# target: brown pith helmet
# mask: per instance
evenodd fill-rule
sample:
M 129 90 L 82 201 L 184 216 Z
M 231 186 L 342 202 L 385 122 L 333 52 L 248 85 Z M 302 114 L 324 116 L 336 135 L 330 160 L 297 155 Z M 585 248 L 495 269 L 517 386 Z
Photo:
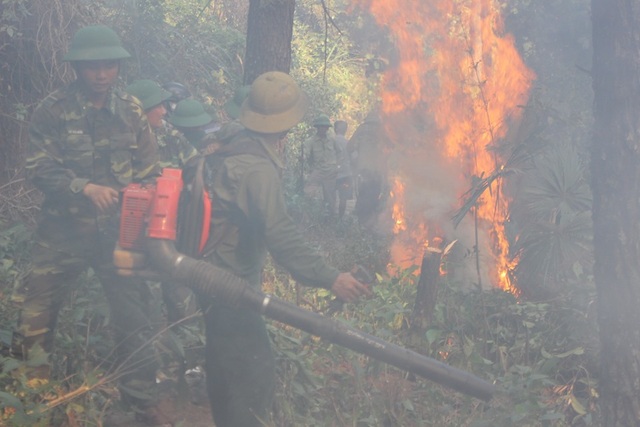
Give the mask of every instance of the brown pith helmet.
M 256 132 L 273 134 L 282 132 L 291 128 L 301 121 L 308 108 L 309 102 L 307 97 L 290 75 L 277 71 L 271 71 L 258 76 L 251 86 L 249 94 L 242 104 L 239 120 L 245 127 Z

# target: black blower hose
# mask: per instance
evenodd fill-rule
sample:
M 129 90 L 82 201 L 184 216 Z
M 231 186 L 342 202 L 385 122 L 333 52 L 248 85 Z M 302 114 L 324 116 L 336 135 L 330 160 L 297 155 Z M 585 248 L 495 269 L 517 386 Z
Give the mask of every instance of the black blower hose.
M 168 274 L 174 279 L 196 291 L 226 301 L 232 306 L 260 312 L 267 317 L 320 337 L 329 341 L 444 385 L 461 392 L 486 401 L 490 400 L 495 392 L 494 385 L 469 373 L 360 331 L 336 320 L 308 311 L 264 293 L 252 287 L 244 280 L 225 270 L 205 262 L 191 258 L 177 252 L 173 243 L 167 240 L 149 239 L 148 247 L 151 260 L 155 267 Z

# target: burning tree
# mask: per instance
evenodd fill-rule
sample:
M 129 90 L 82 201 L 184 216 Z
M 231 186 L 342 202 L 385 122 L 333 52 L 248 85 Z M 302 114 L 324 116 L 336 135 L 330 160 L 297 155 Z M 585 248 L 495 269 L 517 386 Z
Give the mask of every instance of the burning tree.
M 353 0 L 356 5 L 368 9 L 380 24 L 388 28 L 397 50 L 395 61 L 382 78 L 382 115 L 391 143 L 388 148 L 396 239 L 392 249 L 393 262 L 400 266 L 419 265 L 425 247 L 436 238 L 449 242 L 455 239 L 474 250 L 473 280 L 480 287 L 490 284 L 509 290 L 509 245 L 504 232 L 509 200 L 503 189 L 503 180 L 509 156 L 501 154 L 501 144 L 511 128 L 517 127 L 534 75 L 525 65 L 516 49 L 513 38 L 504 30 L 499 8 L 492 0 L 405 2 L 401 4 L 388 0 Z M 473 192 L 471 205 L 464 211 L 474 214 L 458 219 L 459 227 L 455 231 L 451 221 L 451 213 L 460 207 L 460 201 L 469 187 L 481 190 Z

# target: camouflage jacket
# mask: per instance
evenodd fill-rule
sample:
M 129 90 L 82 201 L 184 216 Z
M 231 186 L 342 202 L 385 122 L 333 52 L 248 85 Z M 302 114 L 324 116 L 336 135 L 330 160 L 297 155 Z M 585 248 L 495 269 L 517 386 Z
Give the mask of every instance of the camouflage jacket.
M 319 254 L 309 247 L 294 222 L 287 213 L 280 175 L 282 163 L 274 147 L 266 143 L 258 134 L 248 130 L 242 130 L 228 143 L 222 146 L 207 159 L 213 173 L 207 184 L 213 200 L 213 210 L 211 220 L 210 251 L 205 258 L 215 265 L 227 269 L 259 286 L 261 273 L 268 251 L 277 263 L 289 271 L 295 279 L 306 285 L 330 288 L 339 274 L 337 270 L 327 265 Z
M 164 127 L 156 131 L 156 135 L 158 144 L 158 152 L 161 168 L 169 167 L 178 168 L 184 168 L 190 160 L 196 158 L 199 154 L 195 147 L 177 130 L 166 124 Z
M 100 218 L 90 200 L 81 193 L 88 182 L 111 187 L 118 191 L 131 182 L 144 180 L 154 176 L 158 173 L 156 140 L 138 101 L 128 94 L 115 90 L 110 93 L 105 107 L 99 110 L 93 107 L 81 91 L 80 82 L 76 82 L 54 92 L 45 98 L 33 113 L 29 128 L 29 142 L 26 167 L 33 184 L 45 194 L 42 210 L 43 218 L 59 218 L 81 235 L 82 224 L 95 227 L 96 220 L 107 220 L 104 216 Z

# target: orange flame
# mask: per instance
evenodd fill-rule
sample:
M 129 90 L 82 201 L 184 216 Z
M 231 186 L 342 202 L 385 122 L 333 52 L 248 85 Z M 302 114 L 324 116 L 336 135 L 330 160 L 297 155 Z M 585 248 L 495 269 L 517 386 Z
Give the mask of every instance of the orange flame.
M 401 166 L 403 172 L 394 177 L 392 196 L 393 206 L 394 231 L 397 235 L 392 254 L 395 264 L 403 266 L 409 257 L 411 264 L 420 265 L 418 255 L 428 238 L 427 232 L 451 233 L 450 214 L 473 182 L 490 175 L 503 166 L 503 162 L 492 148 L 505 136 L 510 125 L 517 124 L 534 76 L 519 56 L 512 36 L 505 33 L 498 4 L 491 0 L 436 0 L 422 1 L 372 0 L 352 0 L 353 5 L 369 10 L 381 26 L 388 29 L 397 47 L 398 64 L 384 74 L 382 84 L 382 114 L 396 164 Z M 478 200 L 474 208 L 475 220 L 464 219 L 483 231 L 485 237 L 478 251 L 486 250 L 487 275 L 492 283 L 504 289 L 514 289 L 509 282 L 509 249 L 504 227 L 509 202 L 504 194 L 502 180 L 495 180 Z M 423 198 L 410 207 L 407 203 L 407 195 L 424 194 Z
M 406 221 L 404 215 L 404 206 L 402 202 L 404 199 L 404 184 L 400 178 L 396 177 L 393 185 L 393 189 L 391 192 L 391 196 L 394 200 L 393 210 L 392 217 L 394 221 L 393 231 L 395 235 L 401 232 L 406 231 Z

